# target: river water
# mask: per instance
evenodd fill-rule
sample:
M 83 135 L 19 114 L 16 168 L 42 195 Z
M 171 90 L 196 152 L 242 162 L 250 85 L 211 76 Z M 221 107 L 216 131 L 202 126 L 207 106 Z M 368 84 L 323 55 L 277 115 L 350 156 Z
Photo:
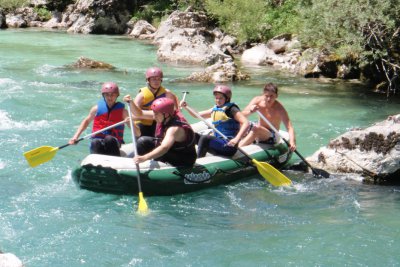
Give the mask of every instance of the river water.
M 150 44 L 118 36 L 73 35 L 62 32 L 30 29 L 22 30 L 0 30 L 0 250 L 16 254 L 28 267 L 43 266 L 400 266 L 400 229 L 400 187 L 364 185 L 357 176 L 334 175 L 329 179 L 315 179 L 309 174 L 290 171 L 283 172 L 295 183 L 290 188 L 275 188 L 257 175 L 236 183 L 189 194 L 163 197 L 145 197 L 150 210 L 148 216 L 137 215 L 137 196 L 119 196 L 96 193 L 79 189 L 72 180 L 71 173 L 88 152 L 88 141 L 59 150 L 52 160 L 35 168 L 29 168 L 23 156 L 24 152 L 44 145 L 59 146 L 67 143 L 81 121 L 98 99 L 101 82 L 114 81 L 120 85 L 122 93 L 134 95 L 145 84 L 144 71 L 153 64 L 163 68 L 165 77 L 163 84 L 181 97 L 181 91 L 189 91 L 187 102 L 198 110 L 212 107 L 211 84 L 183 83 L 178 80 L 201 68 L 190 66 L 168 65 L 157 62 L 155 47 Z M 359 83 L 310 80 L 277 72 L 264 68 L 243 69 L 252 75 L 252 80 L 233 84 L 233 100 L 242 107 L 254 96 L 259 94 L 264 82 L 276 82 L 280 88 L 279 100 L 286 106 L 295 127 L 299 152 L 308 156 L 335 137 L 354 127 L 364 127 L 399 112 L 399 101 L 370 93 L 366 93 Z M 75 70 L 65 67 L 77 61 L 79 55 L 116 65 L 115 71 Z M 197 121 L 188 115 L 190 122 Z

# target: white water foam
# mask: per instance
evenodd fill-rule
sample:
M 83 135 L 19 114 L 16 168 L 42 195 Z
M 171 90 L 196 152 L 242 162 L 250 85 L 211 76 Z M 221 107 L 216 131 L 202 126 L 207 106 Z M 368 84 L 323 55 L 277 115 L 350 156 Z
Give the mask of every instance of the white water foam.
M 12 120 L 7 112 L 3 110 L 0 110 L 0 130 L 12 130 L 19 129 L 32 130 L 46 128 L 50 126 L 52 124 L 48 121 L 44 120 L 27 122 L 20 122 Z

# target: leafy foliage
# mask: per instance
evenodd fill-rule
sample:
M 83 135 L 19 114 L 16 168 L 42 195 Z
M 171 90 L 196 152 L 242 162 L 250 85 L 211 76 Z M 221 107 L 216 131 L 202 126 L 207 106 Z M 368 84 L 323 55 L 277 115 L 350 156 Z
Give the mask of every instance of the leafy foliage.
M 387 80 L 389 84 L 388 91 L 396 89 L 392 83 L 393 77 L 398 77 L 400 70 L 399 64 L 400 58 L 399 35 L 400 27 L 400 1 L 398 0 L 325 0 L 311 0 L 309 6 L 301 10 L 301 18 L 303 22 L 303 26 L 299 32 L 299 36 L 303 44 L 333 52 L 343 59 L 349 58 L 356 59 L 359 66 L 366 70 L 365 74 L 369 80 L 376 82 L 383 80 Z
M 51 12 L 45 8 L 34 8 L 34 10 L 38 15 L 41 20 L 44 21 L 50 20 L 52 16 Z
M 27 0 L 0 0 L 0 9 L 2 8 L 6 10 L 11 10 L 16 8 L 25 6 L 28 2 Z
M 262 36 L 259 35 L 263 30 L 264 23 L 262 23 L 265 12 L 265 1 L 259 0 L 249 0 L 245 1 L 237 0 L 205 0 L 205 8 L 210 15 L 217 19 L 222 29 L 236 36 L 238 40 L 243 42 L 249 40 L 260 40 Z

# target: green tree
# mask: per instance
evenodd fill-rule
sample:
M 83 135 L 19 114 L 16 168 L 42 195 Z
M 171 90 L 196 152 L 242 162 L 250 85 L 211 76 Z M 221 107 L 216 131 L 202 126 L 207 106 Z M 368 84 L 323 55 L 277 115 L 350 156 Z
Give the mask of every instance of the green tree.
M 237 37 L 239 41 L 244 42 L 248 40 L 259 40 L 262 38 L 263 24 L 263 20 L 266 8 L 266 3 L 262 0 L 249 0 L 245 1 L 241 0 L 205 0 L 205 7 L 208 14 L 209 14 L 218 21 L 220 27 L 225 31 Z
M 385 79 L 389 83 L 388 92 L 397 86 L 393 83 L 393 79 L 399 76 L 400 69 L 399 64 L 400 58 L 399 54 L 400 50 L 399 45 L 400 23 L 399 19 L 400 15 L 400 0 L 309 0 L 307 6 L 300 11 L 302 22 L 302 27 L 299 33 L 299 36 L 303 44 L 313 47 L 317 47 L 335 53 L 339 58 L 355 60 L 357 64 L 363 68 L 366 77 L 376 83 Z
M 0 0 L 0 9 L 10 10 L 27 5 L 28 0 Z

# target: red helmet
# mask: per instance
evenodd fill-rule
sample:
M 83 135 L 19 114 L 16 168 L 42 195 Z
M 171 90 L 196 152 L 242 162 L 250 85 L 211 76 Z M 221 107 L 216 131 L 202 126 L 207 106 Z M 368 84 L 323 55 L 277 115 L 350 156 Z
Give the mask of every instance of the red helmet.
M 158 77 L 163 78 L 163 73 L 161 69 L 157 67 L 153 67 L 149 68 L 146 72 L 145 77 L 146 75 L 146 80 L 152 77 Z
M 154 112 L 170 114 L 171 116 L 174 115 L 175 111 L 175 105 L 173 100 L 169 98 L 163 97 L 162 97 L 153 101 L 151 108 Z
M 117 84 L 112 82 L 107 82 L 102 85 L 101 92 L 102 94 L 107 93 L 117 93 L 119 97 L 119 88 Z
M 221 93 L 227 98 L 227 102 L 229 102 L 232 96 L 232 92 L 230 88 L 231 87 L 229 87 L 225 85 L 216 85 L 214 89 L 213 90 L 213 94 L 218 93 L 216 92 Z

